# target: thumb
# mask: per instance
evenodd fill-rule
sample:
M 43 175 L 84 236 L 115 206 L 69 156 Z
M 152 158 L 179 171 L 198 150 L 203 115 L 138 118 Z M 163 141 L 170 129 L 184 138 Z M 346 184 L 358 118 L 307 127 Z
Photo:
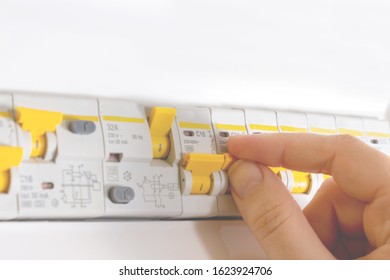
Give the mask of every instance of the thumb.
M 334 259 L 333 255 L 329 252 L 319 239 L 305 217 L 301 210 L 277 175 L 274 174 L 268 167 L 249 161 L 239 160 L 228 170 L 229 181 L 233 190 L 232 194 L 236 204 L 244 219 L 265 252 L 270 259 Z

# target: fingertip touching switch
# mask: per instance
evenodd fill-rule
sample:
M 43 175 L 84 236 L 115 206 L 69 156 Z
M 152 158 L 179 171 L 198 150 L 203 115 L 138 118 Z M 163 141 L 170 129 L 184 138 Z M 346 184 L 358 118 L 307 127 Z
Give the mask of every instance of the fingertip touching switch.
M 149 121 L 153 153 L 153 158 L 158 159 L 162 159 L 167 157 L 169 153 L 170 149 L 170 144 L 169 133 L 176 115 L 176 109 L 174 108 L 157 107 L 153 107 L 150 114 Z
M 21 126 L 23 130 L 28 131 L 31 135 L 32 147 L 30 157 L 34 158 L 39 157 L 43 158 L 46 152 L 47 147 L 48 143 L 47 142 L 46 133 L 51 133 L 55 132 L 57 126 L 62 122 L 63 118 L 63 114 L 60 112 L 55 112 L 35 109 L 22 107 L 16 107 L 16 117 L 17 121 Z
M 229 169 L 233 164 L 236 160 L 230 153 L 225 153 L 223 154 L 224 158 L 224 161 L 221 169 L 225 171 Z
M 96 131 L 96 127 L 95 123 L 91 121 L 78 120 L 74 120 L 69 122 L 69 129 L 72 133 L 82 135 L 89 135 L 95 132 Z
M 23 149 L 19 147 L 0 146 L 0 158 L 1 156 L 0 165 L 0 193 L 4 193 L 8 192 L 9 187 L 11 180 L 11 174 L 10 169 L 13 167 L 19 166 L 22 160 L 23 156 Z
M 112 187 L 109 192 L 109 196 L 112 202 L 118 204 L 126 204 L 133 200 L 135 196 L 134 190 L 130 187 L 120 186 L 114 186 L 116 187 Z

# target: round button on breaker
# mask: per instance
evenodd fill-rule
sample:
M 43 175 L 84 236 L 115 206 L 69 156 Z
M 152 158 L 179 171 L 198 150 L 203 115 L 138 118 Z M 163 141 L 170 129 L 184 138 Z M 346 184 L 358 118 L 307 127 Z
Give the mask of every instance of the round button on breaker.
M 135 196 L 134 190 L 130 187 L 119 186 L 115 186 L 111 188 L 109 192 L 109 197 L 113 203 L 120 204 L 126 204 L 133 200 Z
M 74 120 L 69 123 L 69 129 L 72 133 L 82 135 L 88 135 L 94 133 L 96 130 L 96 126 L 94 122 L 90 121 L 78 120 Z

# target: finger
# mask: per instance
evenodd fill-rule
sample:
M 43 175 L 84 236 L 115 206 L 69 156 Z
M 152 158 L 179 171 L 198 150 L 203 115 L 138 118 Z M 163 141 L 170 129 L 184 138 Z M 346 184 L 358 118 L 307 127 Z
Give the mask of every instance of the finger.
M 390 258 L 390 244 L 386 244 L 386 245 L 376 249 L 367 255 L 359 259 L 374 260 L 389 260 Z
M 236 157 L 249 160 L 256 161 L 265 165 L 276 166 L 282 166 L 289 169 L 304 171 L 309 172 L 331 174 L 336 182 L 344 192 L 353 197 L 363 201 L 372 201 L 379 194 L 383 192 L 390 193 L 390 158 L 380 152 L 375 150 L 354 137 L 346 135 L 327 136 L 312 134 L 306 134 L 292 133 L 290 134 L 281 133 L 277 134 L 267 134 L 238 136 L 229 138 L 228 145 L 229 152 Z
M 265 252 L 270 259 L 329 259 L 334 258 L 321 242 L 307 221 L 299 207 L 295 202 L 281 181 L 269 168 L 252 162 L 239 160 L 228 170 L 229 181 L 232 187 L 234 200 L 244 219 Z
M 307 219 L 318 236 L 331 253 L 332 252 L 334 256 L 340 259 L 353 259 L 367 254 L 371 249 L 368 243 L 363 226 L 363 216 L 365 204 L 345 194 L 335 183 L 332 179 L 325 181 L 312 200 L 303 211 Z
M 374 201 L 366 205 L 363 217 L 364 228 L 369 241 L 373 246 L 377 248 L 381 246 L 390 244 L 390 223 L 389 216 L 390 194 L 382 194 L 378 193 L 378 198 Z
M 329 182 L 331 180 L 326 180 L 322 186 L 318 190 L 316 194 L 310 202 L 303 211 L 304 214 L 311 226 L 317 235 L 330 252 L 334 252 L 337 241 L 339 234 L 338 223 L 335 210 L 334 209 L 331 200 L 327 199 L 329 192 L 328 190 L 335 181 Z

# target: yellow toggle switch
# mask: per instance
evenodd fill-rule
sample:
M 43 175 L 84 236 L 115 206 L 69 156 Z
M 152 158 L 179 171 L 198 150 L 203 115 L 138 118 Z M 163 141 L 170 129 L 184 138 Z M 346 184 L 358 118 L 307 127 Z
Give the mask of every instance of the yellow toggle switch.
M 282 167 L 270 167 L 270 169 L 282 179 L 286 180 L 288 181 L 284 181 L 284 182 L 288 187 L 291 192 L 292 193 L 297 194 L 301 194 L 308 193 L 310 190 L 312 182 L 311 183 L 310 174 L 308 173 L 296 171 L 288 170 Z M 287 173 L 286 172 L 293 175 L 287 175 L 287 178 L 281 175 L 283 171 L 285 175 Z
M 231 165 L 233 161 L 233 157 L 228 154 L 205 154 L 189 153 L 184 156 L 181 165 L 187 170 L 191 171 L 192 175 L 192 189 L 191 194 L 206 194 L 210 192 L 212 184 L 212 173 L 223 170 Z
M 294 182 L 293 185 L 291 193 L 299 194 L 308 193 L 310 189 L 311 185 L 311 181 L 308 173 L 301 172 L 297 171 L 293 171 Z
M 168 156 L 170 149 L 170 144 L 169 133 L 176 115 L 176 109 L 174 108 L 157 107 L 153 107 L 150 114 L 149 121 L 151 137 L 152 142 L 153 158 L 160 159 L 165 158 Z
M 269 166 L 270 169 L 276 174 L 280 173 L 279 172 L 279 171 L 284 170 L 286 170 L 284 168 L 280 167 L 271 167 Z
M 327 180 L 327 179 L 333 177 L 331 175 L 323 174 L 324 180 L 324 181 Z
M 4 193 L 8 192 L 9 187 L 11 179 L 10 169 L 13 167 L 17 166 L 21 163 L 23 155 L 23 149 L 19 147 L 0 146 L 0 193 Z
M 45 154 L 47 146 L 46 132 L 54 132 L 57 126 L 62 122 L 63 118 L 63 114 L 60 112 L 56 112 L 34 109 L 22 107 L 16 107 L 16 113 L 17 122 L 21 125 L 22 129 L 30 132 L 32 139 L 32 151 L 30 156 L 33 158 L 36 157 L 43 157 Z
M 237 160 L 229 153 L 225 153 L 223 154 L 224 158 L 224 162 L 223 165 L 221 169 L 225 171 L 229 169 L 233 163 Z

